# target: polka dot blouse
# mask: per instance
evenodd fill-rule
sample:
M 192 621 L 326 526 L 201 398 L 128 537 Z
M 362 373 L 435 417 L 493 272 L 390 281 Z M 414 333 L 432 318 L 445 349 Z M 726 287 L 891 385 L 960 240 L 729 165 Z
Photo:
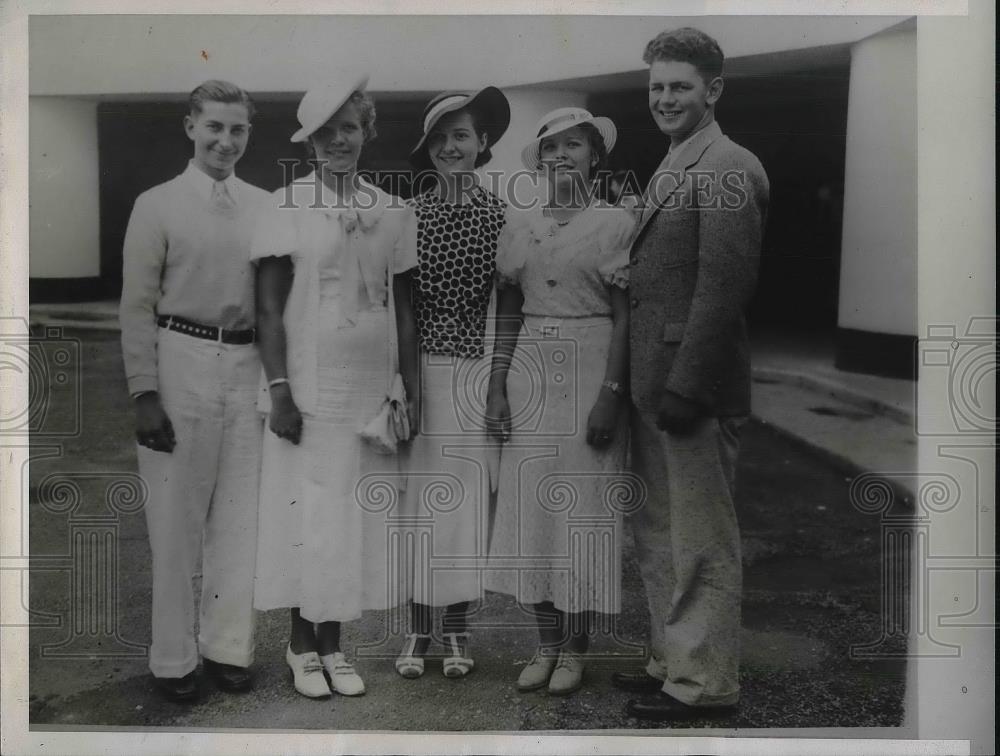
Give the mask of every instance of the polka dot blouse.
M 421 348 L 430 353 L 477 357 L 483 356 L 486 316 L 494 279 L 497 242 L 505 221 L 506 203 L 486 190 L 478 186 L 470 202 L 462 204 L 445 203 L 433 192 L 421 194 L 412 200 L 418 223 L 418 263 L 415 297 L 416 318 Z

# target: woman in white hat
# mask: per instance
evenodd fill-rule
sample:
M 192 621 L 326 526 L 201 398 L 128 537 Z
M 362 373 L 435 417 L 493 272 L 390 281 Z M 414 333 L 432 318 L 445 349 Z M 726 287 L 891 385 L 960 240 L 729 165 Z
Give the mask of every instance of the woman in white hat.
M 467 631 L 468 605 L 482 596 L 482 581 L 476 560 L 486 556 L 490 450 L 483 426 L 485 387 L 489 365 L 484 356 L 487 312 L 493 289 L 497 240 L 505 221 L 506 203 L 481 186 L 475 170 L 491 160 L 491 148 L 507 129 L 511 115 L 508 102 L 499 89 L 490 86 L 473 93 L 445 92 L 433 97 L 422 114 L 423 135 L 410 155 L 413 167 L 427 178 L 428 189 L 411 200 L 418 222 L 418 265 L 414 281 L 414 302 L 421 354 L 422 433 L 411 448 L 407 511 L 429 539 L 427 549 L 413 549 L 410 629 L 396 663 L 396 671 L 405 678 L 421 677 L 432 636 L 432 607 L 445 607 L 440 638 L 445 648 L 442 670 L 445 677 L 462 678 L 474 669 Z M 495 471 L 497 450 L 494 445 L 492 465 Z
M 299 128 L 290 140 L 305 143 L 316 165 L 313 173 L 273 193 L 273 209 L 261 218 L 251 250 L 258 265 L 259 348 L 267 382 L 262 404 L 270 416 L 263 451 L 255 606 L 262 610 L 291 608 L 290 642 L 285 654 L 297 691 L 308 697 L 363 694 L 365 686 L 340 648 L 340 623 L 360 617 L 363 610 L 385 610 L 399 602 L 388 559 L 387 526 L 397 495 L 384 487 L 398 479 L 397 457 L 377 455 L 362 439 L 358 431 L 377 414 L 397 365 L 407 391 L 413 429 L 418 422 L 417 362 L 415 330 L 410 298 L 411 270 L 416 264 L 415 223 L 411 209 L 358 176 L 357 165 L 363 145 L 375 136 L 375 104 L 364 91 L 366 76 L 308 90 L 298 109 Z
M 634 224 L 630 213 L 595 198 L 596 180 L 617 137 L 614 123 L 580 108 L 559 108 L 542 118 L 530 143 L 522 150 L 523 165 L 544 175 L 548 183 L 548 201 L 523 212 L 511 213 L 496 255 L 499 282 L 496 343 L 489 389 L 487 422 L 490 433 L 506 444 L 502 451 L 496 519 L 491 546 L 487 588 L 513 595 L 537 623 L 540 641 L 536 654 L 519 675 L 517 686 L 521 692 L 546 688 L 551 695 L 567 695 L 581 687 L 590 631 L 597 616 L 608 618 L 619 611 L 621 509 L 630 497 L 624 470 L 626 448 L 628 316 L 628 241 Z

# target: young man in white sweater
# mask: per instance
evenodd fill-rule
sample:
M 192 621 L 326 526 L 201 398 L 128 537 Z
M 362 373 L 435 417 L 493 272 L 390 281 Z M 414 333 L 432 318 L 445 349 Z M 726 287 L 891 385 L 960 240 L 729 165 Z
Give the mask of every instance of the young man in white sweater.
M 255 343 L 254 276 L 249 254 L 255 219 L 266 192 L 235 177 L 233 170 L 249 142 L 253 104 L 245 91 L 227 81 L 205 81 L 191 93 L 184 128 L 193 145 L 193 158 L 182 174 L 143 193 L 136 200 L 125 237 L 123 288 L 120 310 L 123 354 L 129 389 L 135 405 L 139 469 L 149 489 L 145 509 L 153 561 L 152 643 L 148 663 L 163 696 L 172 701 L 192 701 L 199 695 L 196 673 L 200 650 L 206 672 L 222 690 L 234 692 L 250 689 L 254 625 L 252 602 L 262 424 L 254 406 L 260 370 Z M 193 579 L 200 569 L 202 576 L 199 633 L 195 639 Z

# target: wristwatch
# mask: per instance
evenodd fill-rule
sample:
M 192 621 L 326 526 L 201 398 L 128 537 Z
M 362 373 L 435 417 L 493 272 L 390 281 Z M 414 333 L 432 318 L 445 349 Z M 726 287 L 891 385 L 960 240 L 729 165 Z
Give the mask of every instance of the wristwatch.
M 617 396 L 625 396 L 627 392 L 625 387 L 621 383 L 614 381 L 604 380 L 601 386 L 608 389 Z

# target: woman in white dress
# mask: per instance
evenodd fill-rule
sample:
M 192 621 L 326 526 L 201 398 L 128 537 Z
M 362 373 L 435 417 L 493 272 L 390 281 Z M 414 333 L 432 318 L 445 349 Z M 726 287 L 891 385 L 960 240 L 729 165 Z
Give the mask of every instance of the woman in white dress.
M 255 606 L 260 609 L 291 608 L 290 641 L 285 655 L 299 693 L 310 697 L 363 694 L 365 685 L 340 649 L 340 623 L 360 617 L 363 610 L 385 610 L 399 604 L 399 589 L 390 558 L 388 530 L 398 492 L 388 494 L 372 473 L 394 486 L 399 474 L 396 456 L 380 456 L 362 441 L 359 430 L 377 414 L 397 364 L 410 397 L 411 425 L 416 430 L 418 411 L 416 338 L 410 295 L 410 271 L 416 264 L 414 219 L 409 207 L 363 180 L 356 171 L 362 146 L 374 136 L 375 106 L 364 90 L 367 76 L 307 91 L 297 111 L 301 127 L 291 141 L 306 142 L 317 163 L 314 173 L 275 192 L 273 208 L 261 219 L 252 253 L 258 264 L 259 347 L 268 385 L 269 428 L 263 448 Z
M 589 633 L 596 615 L 619 612 L 621 505 L 630 499 L 623 473 L 627 443 L 625 395 L 628 339 L 628 242 L 634 223 L 629 211 L 595 200 L 593 180 L 617 138 L 614 123 L 579 108 L 561 108 L 543 116 L 521 159 L 527 168 L 544 171 L 550 190 L 547 204 L 510 215 L 498 247 L 497 268 L 500 283 L 496 340 L 488 403 L 489 431 L 503 441 L 496 519 L 490 551 L 487 588 L 513 595 L 538 624 L 540 647 L 517 681 L 519 691 L 547 688 L 550 694 L 565 695 L 581 687 Z
M 443 92 L 430 100 L 422 117 L 424 134 L 410 155 L 414 168 L 431 179 L 429 188 L 411 201 L 417 218 L 419 266 L 415 274 L 414 305 L 421 352 L 422 434 L 411 447 L 406 509 L 413 523 L 411 630 L 396 661 L 396 671 L 405 678 L 418 678 L 424 673 L 424 659 L 432 640 L 432 607 L 444 607 L 441 638 L 446 650 L 441 669 L 446 677 L 462 678 L 475 668 L 466 625 L 469 606 L 483 595 L 480 559 L 486 556 L 490 454 L 495 469 L 496 445 L 487 441 L 482 421 L 489 364 L 485 355 L 487 312 L 494 286 L 496 246 L 505 218 L 506 204 L 481 185 L 474 170 L 490 161 L 490 149 L 506 130 L 510 117 L 509 103 L 500 90 L 490 86 L 473 93 Z

